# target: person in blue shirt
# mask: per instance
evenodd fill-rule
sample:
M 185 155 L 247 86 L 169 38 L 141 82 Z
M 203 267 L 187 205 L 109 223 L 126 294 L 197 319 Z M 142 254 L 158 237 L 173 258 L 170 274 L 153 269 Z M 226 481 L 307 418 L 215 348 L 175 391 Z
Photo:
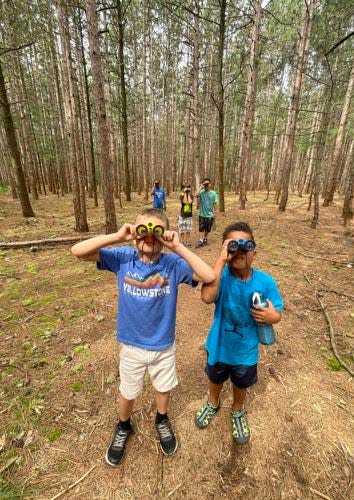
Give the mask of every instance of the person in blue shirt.
M 195 421 L 196 426 L 202 429 L 206 428 L 220 408 L 220 394 L 224 382 L 230 378 L 233 386 L 233 399 L 231 415 L 232 435 L 236 444 L 246 444 L 250 438 L 250 431 L 245 412 L 244 405 L 248 388 L 257 382 L 257 367 L 259 352 L 259 342 L 257 332 L 257 323 L 275 324 L 280 321 L 283 302 L 276 283 L 272 276 L 258 269 L 251 267 L 255 256 L 255 245 L 252 230 L 246 222 L 238 222 L 227 227 L 223 234 L 223 245 L 214 267 L 216 278 L 212 283 L 204 284 L 202 288 L 202 299 L 206 304 L 215 303 L 214 319 L 205 344 L 207 355 L 205 371 L 209 379 L 209 399 L 196 414 Z M 268 308 L 252 309 L 252 297 L 255 292 L 262 292 L 268 300 Z M 232 253 L 228 250 L 228 243 L 233 240 L 239 241 L 238 249 Z M 242 248 L 243 244 L 252 241 L 248 251 Z
M 215 279 L 215 273 L 206 263 L 180 243 L 177 232 L 169 230 L 169 222 L 166 216 L 158 210 L 149 208 L 139 214 L 134 225 L 126 222 L 117 233 L 95 237 L 72 246 L 72 254 L 84 260 L 96 262 L 98 269 L 111 271 L 117 276 L 119 296 L 117 326 L 117 338 L 121 345 L 120 354 L 119 421 L 115 427 L 112 441 L 106 452 L 106 460 L 109 465 L 118 465 L 122 460 L 127 440 L 132 431 L 130 419 L 133 409 L 134 401 L 143 389 L 144 377 L 147 370 L 155 390 L 157 411 L 155 423 L 162 451 L 167 455 L 174 453 L 178 445 L 167 414 L 170 392 L 177 384 L 175 350 L 175 329 L 178 286 L 183 283 L 196 287 L 199 281 L 209 283 Z M 135 248 L 130 246 L 108 246 L 135 242 Z M 144 231 L 151 223 L 156 232 Z M 173 253 L 161 253 L 164 247 Z
M 165 190 L 161 187 L 160 186 L 160 182 L 157 178 L 154 182 L 154 186 L 151 192 L 151 194 L 153 197 L 153 208 L 161 210 L 166 210 L 166 194 Z

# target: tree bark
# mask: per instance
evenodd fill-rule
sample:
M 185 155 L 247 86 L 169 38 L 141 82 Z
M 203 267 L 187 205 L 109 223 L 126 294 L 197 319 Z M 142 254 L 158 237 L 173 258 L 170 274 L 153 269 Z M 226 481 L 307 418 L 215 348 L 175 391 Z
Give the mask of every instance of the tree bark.
M 226 10 L 227 4 L 226 0 L 220 0 L 219 23 L 218 57 L 217 78 L 217 88 L 218 90 L 217 95 L 218 125 L 218 165 L 219 187 L 219 211 L 225 213 L 224 186 L 224 96 L 223 73 L 224 52 L 225 38 L 225 26 Z
M 105 225 L 107 234 L 117 230 L 117 225 L 113 191 L 112 161 L 110 155 L 110 145 L 103 85 L 103 74 L 99 49 L 98 28 L 98 20 L 95 0 L 85 0 L 88 25 L 89 44 L 92 69 L 92 75 L 96 121 L 98 140 L 98 146 L 102 179 L 102 187 L 106 220 Z
M 331 179 L 329 183 L 324 197 L 323 206 L 328 206 L 333 201 L 334 195 L 337 185 L 339 178 L 339 167 L 344 137 L 345 127 L 349 113 L 353 87 L 354 79 L 354 60 L 353 62 L 351 72 L 348 84 L 345 98 L 341 114 L 335 145 L 334 151 L 331 164 Z
M 303 75 L 307 60 L 307 56 L 309 45 L 309 39 L 311 30 L 314 2 L 314 0 L 307 0 L 304 5 L 303 12 L 303 20 L 298 43 L 298 54 L 296 67 L 293 74 L 292 96 L 290 102 L 286 131 L 285 135 L 286 139 L 282 160 L 283 166 L 282 172 L 281 193 L 279 208 L 283 213 L 286 209 L 288 198 L 289 183 L 292 165 L 294 148 L 295 135 L 300 103 L 300 99 L 303 81 Z
M 123 153 L 125 177 L 125 192 L 127 201 L 131 201 L 131 184 L 129 166 L 128 136 L 127 102 L 125 79 L 124 49 L 124 23 L 121 2 L 121 0 L 117 0 L 118 32 L 118 56 L 120 72 L 120 82 L 121 104 L 122 127 L 123 147 Z
M 35 215 L 32 208 L 28 194 L 23 167 L 22 164 L 20 152 L 16 136 L 14 125 L 7 93 L 5 83 L 1 61 L 0 59 L 0 108 L 2 112 L 4 127 L 8 146 L 14 161 L 16 181 L 16 187 L 22 210 L 23 217 L 34 217 Z
M 255 0 L 255 13 L 253 19 L 253 25 L 251 37 L 252 39 L 247 84 L 244 117 L 241 136 L 240 155 L 240 198 L 240 209 L 243 210 L 246 208 L 247 193 L 247 185 L 250 172 L 250 165 L 251 153 L 250 149 L 253 125 L 256 94 L 257 63 L 256 62 L 257 57 L 259 33 L 260 29 L 261 15 L 262 8 L 259 0 Z

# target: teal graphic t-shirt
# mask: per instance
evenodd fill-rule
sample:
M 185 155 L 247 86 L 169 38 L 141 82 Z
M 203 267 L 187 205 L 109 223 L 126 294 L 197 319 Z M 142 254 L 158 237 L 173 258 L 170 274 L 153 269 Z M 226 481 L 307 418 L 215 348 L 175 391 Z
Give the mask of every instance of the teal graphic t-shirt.
M 252 275 L 249 280 L 243 281 L 234 276 L 227 266 L 223 272 L 215 302 L 214 319 L 205 344 L 208 354 L 208 364 L 213 365 L 219 361 L 231 365 L 241 365 L 252 366 L 258 362 L 258 344 L 257 325 L 251 314 L 252 302 L 252 296 L 254 292 L 262 292 L 266 298 L 270 300 L 275 308 L 279 311 L 283 309 L 283 301 L 274 278 L 268 274 L 258 269 L 252 269 Z
M 208 191 L 204 189 L 202 189 L 199 195 L 200 200 L 199 211 L 199 216 L 209 218 L 213 218 L 214 216 L 214 204 L 219 202 L 218 201 L 217 195 L 215 191 Z

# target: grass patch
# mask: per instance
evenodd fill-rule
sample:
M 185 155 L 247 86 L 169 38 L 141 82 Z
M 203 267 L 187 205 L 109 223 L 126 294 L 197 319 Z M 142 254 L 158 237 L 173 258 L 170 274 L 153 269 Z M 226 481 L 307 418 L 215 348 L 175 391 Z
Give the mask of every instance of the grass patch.
M 34 300 L 31 298 L 29 298 L 24 300 L 23 299 L 22 304 L 25 308 L 26 307 L 31 305 L 34 304 Z
M 15 320 L 19 318 L 19 314 L 15 311 L 10 311 L 12 312 L 7 312 L 1 313 L 0 318 L 3 321 L 10 321 Z
M 89 344 L 81 344 L 77 346 L 73 349 L 73 353 L 75 354 L 78 354 L 82 352 L 87 351 L 89 348 Z
M 60 297 L 58 292 L 52 292 L 50 293 L 45 295 L 38 300 L 35 304 L 37 306 L 41 306 L 48 305 L 53 302 L 57 300 Z
M 71 313 L 70 318 L 73 319 L 82 317 L 88 314 L 89 312 L 89 308 L 86 306 L 85 306 Z
M 327 360 L 327 365 L 331 371 L 340 371 L 342 368 L 342 366 L 336 358 L 335 358 L 332 357 Z
M 47 428 L 45 429 L 44 430 L 44 434 L 51 443 L 53 443 L 59 439 L 63 433 L 63 430 L 60 428 Z
M 20 294 L 20 292 L 17 287 L 13 287 L 8 290 L 1 293 L 0 295 L 0 299 L 5 298 L 3 299 L 10 300 L 15 300 L 19 298 Z
M 81 392 L 83 389 L 83 383 L 79 381 L 74 382 L 71 386 L 72 390 L 75 392 Z
M 36 263 L 31 262 L 27 264 L 26 269 L 28 273 L 33 274 L 37 274 L 38 272 L 38 267 Z

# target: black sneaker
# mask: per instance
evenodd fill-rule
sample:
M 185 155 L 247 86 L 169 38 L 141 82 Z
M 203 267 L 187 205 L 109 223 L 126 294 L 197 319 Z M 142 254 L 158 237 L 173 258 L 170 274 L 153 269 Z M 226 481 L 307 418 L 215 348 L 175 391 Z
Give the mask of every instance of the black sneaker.
M 208 241 L 207 238 L 203 238 L 203 245 L 206 246 L 208 245 Z
M 195 248 L 199 248 L 204 246 L 204 244 L 203 240 L 198 240 L 197 244 L 196 244 Z
M 160 445 L 162 452 L 166 455 L 170 455 L 174 453 L 177 449 L 178 445 L 177 440 L 171 428 L 170 420 L 167 418 L 161 422 L 155 425 L 160 441 Z
M 133 431 L 132 427 L 128 430 L 123 430 L 119 423 L 117 423 L 113 436 L 112 442 L 107 450 L 106 455 L 106 461 L 109 465 L 114 466 L 119 465 L 124 455 L 125 448 L 127 440 L 129 436 Z

